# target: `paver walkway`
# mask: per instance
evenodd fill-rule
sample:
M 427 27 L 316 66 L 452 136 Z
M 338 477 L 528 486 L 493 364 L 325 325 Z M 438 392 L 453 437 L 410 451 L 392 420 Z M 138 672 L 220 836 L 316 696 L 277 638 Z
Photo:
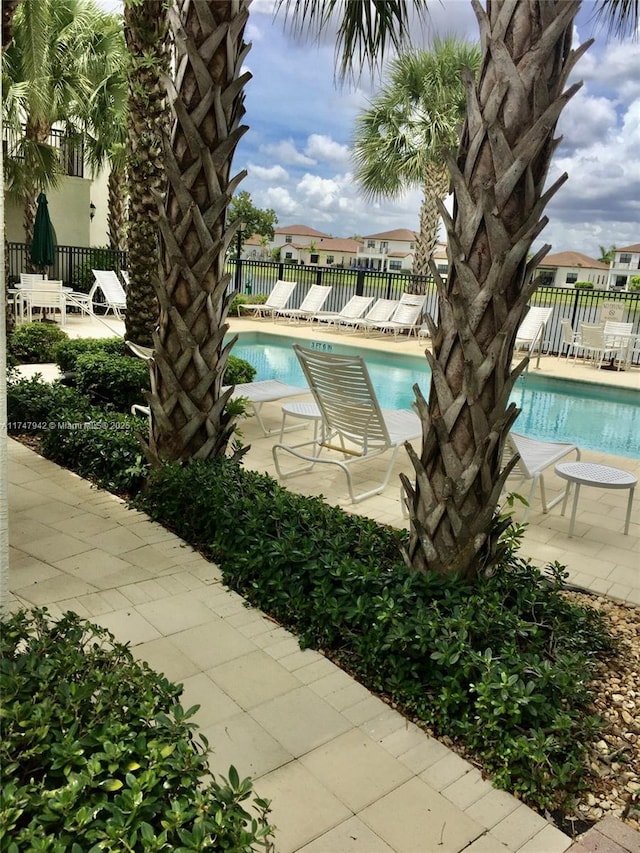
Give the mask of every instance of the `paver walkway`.
M 70 609 L 110 629 L 120 641 L 129 641 L 137 658 L 185 685 L 184 704 L 201 704 L 196 720 L 214 748 L 213 769 L 225 775 L 230 764 L 254 778 L 257 793 L 272 800 L 277 853 L 456 853 L 463 850 L 473 853 L 564 853 L 572 840 L 509 794 L 494 790 L 477 769 L 405 719 L 317 652 L 299 650 L 297 639 L 222 586 L 218 569 L 160 526 L 107 493 L 91 488 L 85 481 L 10 440 L 10 519 L 12 607 L 46 605 L 55 616 Z

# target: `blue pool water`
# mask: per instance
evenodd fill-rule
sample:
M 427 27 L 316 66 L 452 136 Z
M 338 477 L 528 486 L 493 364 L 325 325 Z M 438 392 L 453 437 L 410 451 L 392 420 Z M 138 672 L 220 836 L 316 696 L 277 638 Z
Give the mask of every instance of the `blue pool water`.
M 530 372 L 516 383 L 511 399 L 522 410 L 514 426 L 515 431 L 540 439 L 572 441 L 584 449 L 595 450 L 630 458 L 640 458 L 640 394 L 637 390 L 614 388 L 594 384 L 551 379 Z M 335 343 L 328 344 L 301 340 L 303 346 L 322 348 L 331 347 L 332 353 L 363 354 L 382 408 L 408 408 L 414 400 L 413 385 L 417 383 L 427 398 L 429 389 L 430 370 L 424 357 L 401 356 L 360 350 L 356 347 Z M 246 359 L 257 369 L 256 379 L 278 379 L 289 384 L 307 385 L 288 337 L 252 334 L 241 335 L 233 350 L 233 355 Z

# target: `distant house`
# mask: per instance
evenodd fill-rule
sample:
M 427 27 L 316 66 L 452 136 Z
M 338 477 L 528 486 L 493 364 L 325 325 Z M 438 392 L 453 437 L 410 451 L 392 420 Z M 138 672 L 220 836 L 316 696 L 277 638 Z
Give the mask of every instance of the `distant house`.
M 302 224 L 293 224 L 274 230 L 274 238 L 269 245 L 269 249 L 280 248 L 280 259 L 285 262 L 292 263 L 305 263 L 305 257 L 309 255 L 308 248 L 311 243 L 318 244 L 320 239 L 330 239 L 331 235 Z
M 577 282 L 591 282 L 596 289 L 606 289 L 609 268 L 607 264 L 578 252 L 568 251 L 547 255 L 537 267 L 536 274 L 541 277 L 546 285 L 561 287 L 571 287 Z
M 356 265 L 367 269 L 397 271 L 404 270 L 412 271 L 415 250 L 416 233 L 407 229 L 396 229 L 389 231 L 366 235 L 362 239 L 362 245 L 358 253 Z
M 617 247 L 614 259 L 609 270 L 607 285 L 607 289 L 628 289 L 629 280 L 631 277 L 640 275 L 640 243 L 624 247 Z

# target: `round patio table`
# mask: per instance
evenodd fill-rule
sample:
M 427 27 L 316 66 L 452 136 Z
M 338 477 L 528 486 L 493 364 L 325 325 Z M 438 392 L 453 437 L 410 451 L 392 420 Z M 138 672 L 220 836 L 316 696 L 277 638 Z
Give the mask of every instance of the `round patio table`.
M 555 470 L 556 474 L 567 482 L 561 513 L 564 516 L 571 485 L 575 483 L 575 490 L 569 529 L 569 539 L 573 534 L 578 501 L 581 485 L 607 489 L 629 489 L 629 495 L 625 522 L 624 535 L 628 534 L 635 486 L 637 482 L 637 477 L 630 473 L 621 469 L 593 463 L 583 462 L 556 463 Z
M 295 427 L 285 427 L 286 418 L 302 419 L 312 421 L 314 425 L 314 441 L 317 441 L 318 429 L 321 424 L 322 418 L 319 408 L 315 402 L 290 402 L 282 405 L 282 421 L 280 433 L 280 442 L 282 442 L 284 433 Z

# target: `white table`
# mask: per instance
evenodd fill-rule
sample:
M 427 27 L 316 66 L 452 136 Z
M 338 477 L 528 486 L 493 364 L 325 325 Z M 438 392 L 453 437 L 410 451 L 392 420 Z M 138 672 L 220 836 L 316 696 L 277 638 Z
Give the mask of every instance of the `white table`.
M 587 462 L 556 463 L 555 470 L 556 474 L 567 482 L 561 514 L 564 516 L 571 486 L 575 483 L 575 490 L 569 529 L 569 539 L 573 534 L 576 513 L 581 485 L 609 489 L 629 489 L 629 495 L 624 530 L 624 534 L 628 535 L 634 492 L 637 481 L 637 477 L 630 473 L 621 469 Z
M 285 427 L 285 422 L 288 417 L 298 419 L 312 421 L 314 425 L 314 442 L 317 442 L 318 433 L 318 429 L 322 422 L 322 416 L 316 402 L 288 402 L 282 405 L 282 422 L 280 432 L 280 442 L 282 442 L 284 432 L 289 431 L 296 427 Z

